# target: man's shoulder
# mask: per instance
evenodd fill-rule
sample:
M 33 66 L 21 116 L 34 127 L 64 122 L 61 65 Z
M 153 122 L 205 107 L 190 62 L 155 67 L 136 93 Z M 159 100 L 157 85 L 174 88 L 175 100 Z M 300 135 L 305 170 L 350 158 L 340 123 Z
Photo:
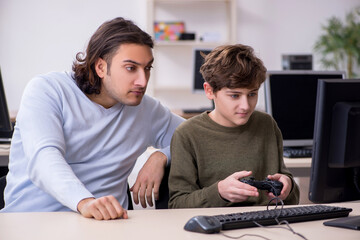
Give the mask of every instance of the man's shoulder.
M 31 80 L 28 85 L 30 86 L 37 87 L 53 87 L 57 85 L 61 85 L 59 86 L 72 84 L 75 82 L 72 78 L 70 73 L 64 72 L 48 72 L 50 73 L 42 74 L 38 75 L 31 79 Z
M 31 79 L 27 85 L 24 92 L 23 96 L 32 98 L 35 96 L 48 98 L 60 100 L 68 100 L 71 98 L 68 96 L 72 96 L 76 95 L 81 96 L 82 91 L 80 89 L 77 85 L 75 81 L 72 77 L 70 73 L 64 72 L 50 72 L 50 73 L 38 75 Z

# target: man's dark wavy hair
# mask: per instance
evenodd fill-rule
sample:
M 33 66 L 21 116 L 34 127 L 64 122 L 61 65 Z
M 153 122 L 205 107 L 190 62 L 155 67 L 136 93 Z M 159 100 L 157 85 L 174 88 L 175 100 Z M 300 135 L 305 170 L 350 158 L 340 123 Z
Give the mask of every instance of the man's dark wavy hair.
M 123 44 L 129 43 L 133 44 L 146 45 L 152 48 L 154 44 L 150 35 L 143 31 L 131 21 L 120 17 L 119 17 L 102 24 L 96 31 L 91 38 L 86 49 L 86 55 L 82 52 L 77 53 L 76 59 L 73 63 L 72 69 L 74 72 L 74 78 L 77 84 L 82 91 L 87 94 L 99 94 L 101 87 L 101 78 L 96 74 L 95 65 L 96 61 L 100 58 L 106 60 L 108 72 L 110 68 L 112 58 L 122 43 Z

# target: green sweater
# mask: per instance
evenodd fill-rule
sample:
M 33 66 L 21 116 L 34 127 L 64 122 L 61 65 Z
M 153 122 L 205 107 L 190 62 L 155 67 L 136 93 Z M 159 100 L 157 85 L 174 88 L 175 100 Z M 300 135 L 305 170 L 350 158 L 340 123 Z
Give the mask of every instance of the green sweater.
M 173 136 L 171 144 L 171 155 L 172 157 L 169 180 L 169 189 L 170 193 L 169 208 L 214 207 L 236 206 L 267 205 L 269 201 L 266 195 L 266 191 L 259 191 L 259 197 L 249 197 L 247 201 L 239 203 L 232 203 L 220 197 L 217 186 L 219 181 L 224 179 L 235 172 L 245 170 L 254 172 L 252 176 L 257 180 L 263 180 L 270 174 L 280 173 L 291 177 L 293 187 L 284 204 L 298 204 L 299 198 L 299 189 L 293 179 L 292 175 L 285 166 L 283 160 L 283 152 L 282 135 L 273 118 L 266 113 L 255 111 L 245 125 L 234 127 L 225 127 L 216 123 L 209 117 L 207 111 L 184 122 L 178 127 Z

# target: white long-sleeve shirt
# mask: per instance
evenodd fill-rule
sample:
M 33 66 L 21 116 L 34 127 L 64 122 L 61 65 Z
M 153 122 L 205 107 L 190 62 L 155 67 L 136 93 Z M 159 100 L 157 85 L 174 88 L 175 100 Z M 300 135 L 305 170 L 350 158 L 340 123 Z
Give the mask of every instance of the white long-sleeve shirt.
M 77 205 L 80 200 L 90 197 L 99 197 L 113 194 L 124 208 L 128 208 L 127 189 L 127 179 L 132 170 L 137 159 L 149 146 L 164 148 L 163 152 L 170 158 L 169 147 L 173 131 L 184 120 L 173 114 L 156 100 L 146 95 L 138 106 L 127 106 L 119 103 L 108 109 L 90 100 L 77 86 L 70 73 L 58 73 L 54 72 L 36 77 L 30 81 L 24 92 L 17 118 L 10 151 L 9 164 L 9 169 L 5 191 L 5 207 L 2 212 L 39 211 L 77 211 Z

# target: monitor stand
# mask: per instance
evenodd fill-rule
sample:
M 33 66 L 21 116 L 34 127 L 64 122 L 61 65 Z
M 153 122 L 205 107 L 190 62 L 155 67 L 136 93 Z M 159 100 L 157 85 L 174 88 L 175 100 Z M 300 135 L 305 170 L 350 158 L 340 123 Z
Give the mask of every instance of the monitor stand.
M 212 100 L 211 99 L 212 107 L 198 108 L 192 108 L 186 109 L 182 109 L 183 113 L 188 114 L 194 114 L 198 113 L 198 114 L 202 113 L 206 111 L 212 111 L 215 107 L 214 101 Z

